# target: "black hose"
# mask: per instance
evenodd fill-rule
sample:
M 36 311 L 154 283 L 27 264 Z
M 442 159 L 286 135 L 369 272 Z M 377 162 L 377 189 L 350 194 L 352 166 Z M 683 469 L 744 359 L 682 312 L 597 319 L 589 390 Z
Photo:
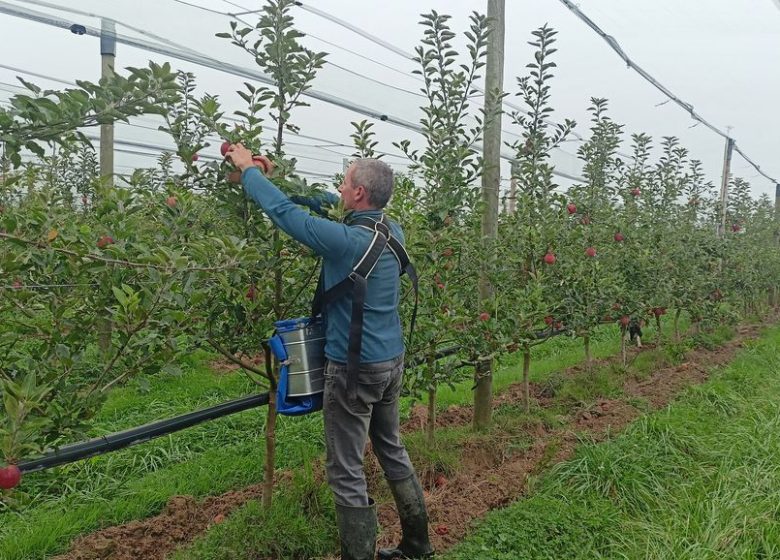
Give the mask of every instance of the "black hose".
M 17 465 L 22 473 L 30 473 L 69 463 L 143 443 L 155 438 L 170 434 L 206 421 L 212 420 L 243 411 L 267 405 L 269 401 L 269 392 L 233 400 L 211 407 L 172 418 L 151 423 L 138 427 L 83 442 L 67 445 L 34 459 L 23 461 Z M 461 346 L 452 346 L 437 351 L 435 355 L 436 360 L 457 354 L 461 350 Z M 562 334 L 564 331 L 550 329 L 536 334 L 539 339 Z M 406 364 L 409 369 L 424 364 L 425 357 L 410 359 Z
M 269 392 L 233 400 L 211 407 L 172 418 L 151 423 L 87 441 L 64 446 L 37 458 L 21 462 L 17 465 L 23 473 L 29 473 L 73 462 L 97 455 L 125 448 L 193 426 L 197 424 L 268 404 L 269 400 Z

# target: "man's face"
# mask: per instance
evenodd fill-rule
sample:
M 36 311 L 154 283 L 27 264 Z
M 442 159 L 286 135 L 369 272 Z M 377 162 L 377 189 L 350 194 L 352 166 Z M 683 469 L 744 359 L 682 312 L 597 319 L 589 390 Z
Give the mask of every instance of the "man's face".
M 352 178 L 354 169 L 354 166 L 350 166 L 345 175 L 343 182 L 338 188 L 345 209 L 352 210 L 356 208 L 356 204 L 362 201 L 366 195 L 365 188 L 361 185 L 356 186 L 353 182 Z

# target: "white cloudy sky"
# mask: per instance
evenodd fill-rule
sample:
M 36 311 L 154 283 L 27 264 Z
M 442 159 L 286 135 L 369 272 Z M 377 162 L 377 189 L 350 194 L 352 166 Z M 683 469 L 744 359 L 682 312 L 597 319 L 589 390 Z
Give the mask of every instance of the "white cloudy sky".
M 776 101 L 780 85 L 780 6 L 776 0 L 579 0 L 580 9 L 617 40 L 631 58 L 718 128 L 731 130 L 741 148 L 773 178 L 780 178 L 780 115 Z M 558 30 L 557 75 L 552 87 L 555 116 L 577 119 L 579 134 L 587 135 L 587 107 L 592 96 L 609 98 L 611 117 L 625 125 L 626 133 L 646 132 L 656 137 L 677 135 L 695 158 L 702 160 L 709 178 L 719 184 L 724 140 L 702 125 L 696 126 L 683 109 L 665 102 L 666 98 L 623 63 L 607 44 L 557 0 L 507 0 L 505 90 L 516 94 L 516 80 L 531 57 L 530 31 L 546 23 Z M 19 6 L 68 21 L 99 28 L 100 20 L 85 13 L 117 19 L 119 34 L 152 42 L 169 42 L 247 69 L 255 68 L 252 58 L 213 34 L 228 29 L 228 12 L 258 9 L 263 4 L 257 0 L 186 0 L 205 11 L 174 0 L 0 0 L 0 65 L 66 80 L 99 78 L 99 41 L 94 37 L 74 35 L 62 29 L 3 14 L 1 10 Z M 356 104 L 415 123 L 420 117 L 418 83 L 410 74 L 415 65 L 399 54 L 321 16 L 297 7 L 293 12 L 310 48 L 327 51 L 331 63 L 315 81 L 314 88 Z M 411 52 L 420 39 L 419 13 L 434 10 L 452 15 L 453 31 L 465 30 L 471 10 L 486 11 L 487 0 L 397 0 L 393 2 L 345 0 L 312 0 L 308 4 L 405 52 Z M 293 116 L 307 136 L 333 141 L 326 149 L 310 147 L 325 142 L 304 138 L 291 140 L 290 151 L 299 155 L 302 170 L 329 174 L 340 170 L 342 154 L 349 154 L 349 142 L 350 121 L 364 118 L 361 114 L 315 101 L 310 108 L 299 109 Z M 171 58 L 173 66 L 196 73 L 201 91 L 218 94 L 229 111 L 240 107 L 240 100 L 235 93 L 245 79 Z M 169 142 L 148 118 L 120 128 L 116 134 L 120 140 L 165 147 Z M 735 156 L 732 172 L 750 180 L 755 194 L 774 194 L 774 186 L 740 158 Z M 150 58 L 160 62 L 170 58 L 120 44 L 117 55 L 117 67 L 143 65 Z M 127 172 L 131 167 L 152 165 L 154 159 L 126 152 L 157 150 L 120 144 L 125 151 L 117 154 L 118 172 Z M 379 122 L 380 148 L 398 154 L 390 142 L 404 138 L 417 139 L 413 132 Z M 556 158 L 564 172 L 577 174 L 576 142 L 568 143 Z M 18 72 L 0 67 L 0 99 L 8 99 Z M 62 85 L 28 74 L 26 78 L 50 88 Z M 402 169 L 404 159 L 392 156 L 387 160 Z M 503 128 L 508 132 L 516 131 L 507 118 Z

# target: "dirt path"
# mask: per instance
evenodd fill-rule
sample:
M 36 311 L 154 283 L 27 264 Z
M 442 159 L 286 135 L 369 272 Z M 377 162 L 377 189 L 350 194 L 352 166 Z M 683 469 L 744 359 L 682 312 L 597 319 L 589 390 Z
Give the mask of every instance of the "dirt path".
M 618 399 L 602 399 L 586 409 L 571 407 L 563 427 L 551 429 L 539 424 L 530 425 L 524 433 L 532 442 L 529 448 L 516 452 L 491 444 L 469 444 L 463 451 L 461 468 L 446 481 L 435 472 L 421 472 L 421 479 L 426 490 L 434 547 L 440 551 L 446 550 L 462 539 L 473 522 L 493 509 L 504 506 L 526 493 L 528 477 L 571 457 L 579 438 L 584 436 L 598 441 L 621 430 L 643 412 L 628 403 L 634 397 L 644 398 L 655 409 L 663 407 L 685 388 L 705 381 L 713 368 L 729 362 L 746 341 L 758 336 L 761 325 L 740 326 L 732 340 L 713 350 L 691 350 L 680 365 L 657 370 L 643 380 L 628 379 L 623 386 L 625 395 Z M 191 541 L 247 501 L 261 498 L 260 484 L 198 501 L 191 497 L 181 496 L 172 497 L 160 515 L 99 531 L 76 539 L 70 551 L 54 560 L 163 560 L 177 548 Z M 382 529 L 379 546 L 394 544 L 400 537 L 400 527 L 393 503 L 385 501 L 379 504 L 379 518 Z M 454 406 L 438 414 L 437 427 L 468 425 L 471 421 L 471 406 Z M 510 387 L 494 400 L 495 407 L 522 402 L 522 387 L 518 384 Z M 371 456 L 365 464 L 370 488 L 378 488 L 384 484 L 376 460 Z M 533 384 L 530 392 L 540 406 L 549 408 L 552 404 L 546 384 Z M 402 428 L 407 432 L 419 429 L 425 424 L 426 409 L 419 406 Z M 564 371 L 563 376 L 574 377 L 582 374 L 582 366 L 576 366 Z M 279 473 L 281 483 L 289 473 Z M 602 363 L 617 362 L 617 356 Z

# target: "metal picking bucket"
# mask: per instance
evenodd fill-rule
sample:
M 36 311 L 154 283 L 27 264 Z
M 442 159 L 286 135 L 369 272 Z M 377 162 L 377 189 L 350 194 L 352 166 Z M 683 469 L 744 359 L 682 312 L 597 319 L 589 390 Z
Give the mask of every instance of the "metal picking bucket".
M 312 324 L 301 323 L 295 328 L 285 332 L 277 332 L 283 341 L 288 357 L 287 363 L 288 373 L 288 397 L 295 397 L 306 396 L 321 393 L 324 389 L 324 378 L 325 358 L 324 354 L 325 336 L 323 326 L 319 321 Z

